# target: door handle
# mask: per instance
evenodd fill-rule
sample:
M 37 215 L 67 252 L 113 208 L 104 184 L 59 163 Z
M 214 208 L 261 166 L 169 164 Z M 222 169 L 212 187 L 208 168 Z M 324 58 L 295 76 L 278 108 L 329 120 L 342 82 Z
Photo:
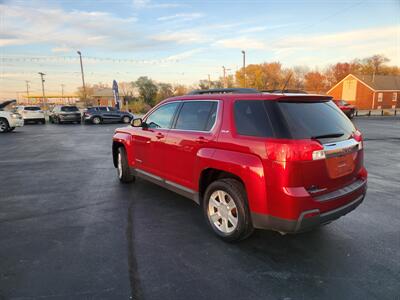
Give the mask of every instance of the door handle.
M 198 143 L 203 144 L 208 142 L 209 141 L 205 138 L 201 136 L 197 138 L 196 141 Z
M 162 133 L 157 133 L 156 136 L 157 139 L 161 139 L 165 137 L 164 136 Z

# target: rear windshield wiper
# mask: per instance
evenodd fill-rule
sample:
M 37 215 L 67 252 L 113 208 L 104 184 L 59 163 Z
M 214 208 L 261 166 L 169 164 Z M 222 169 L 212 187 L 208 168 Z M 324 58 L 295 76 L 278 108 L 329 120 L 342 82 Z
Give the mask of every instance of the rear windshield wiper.
M 312 136 L 311 139 L 315 139 L 330 138 L 335 138 L 340 137 L 344 135 L 344 133 L 339 132 L 337 133 L 332 133 L 321 135 L 316 136 Z

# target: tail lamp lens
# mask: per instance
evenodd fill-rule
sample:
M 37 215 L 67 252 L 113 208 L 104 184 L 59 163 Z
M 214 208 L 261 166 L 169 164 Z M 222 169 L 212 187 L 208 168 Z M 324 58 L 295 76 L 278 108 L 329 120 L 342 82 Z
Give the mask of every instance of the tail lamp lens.
M 325 159 L 325 151 L 323 150 L 316 150 L 318 151 L 314 151 L 312 154 L 312 159 L 314 160 L 318 160 Z

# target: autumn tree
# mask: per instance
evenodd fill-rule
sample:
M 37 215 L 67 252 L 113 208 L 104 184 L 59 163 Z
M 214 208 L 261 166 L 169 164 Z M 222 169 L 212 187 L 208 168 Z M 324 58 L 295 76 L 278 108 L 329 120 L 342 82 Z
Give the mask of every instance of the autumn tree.
M 311 91 L 316 93 L 320 93 L 326 91 L 327 87 L 327 85 L 326 76 L 317 71 L 310 71 L 312 72 L 308 72 L 305 76 L 305 88 L 307 91 Z
M 158 88 L 155 82 L 151 79 L 145 76 L 141 76 L 143 77 L 140 77 L 134 82 L 132 84 L 133 87 L 137 88 L 141 99 L 142 100 L 147 104 L 151 106 L 155 104 L 156 97 L 158 90 Z
M 173 87 L 173 92 L 174 96 L 179 96 L 184 95 L 188 93 L 188 89 L 185 85 L 179 84 L 175 84 Z
M 174 90 L 171 84 L 165 83 L 159 83 L 157 84 L 158 90 L 156 98 L 156 103 L 157 103 L 167 98 L 174 96 Z

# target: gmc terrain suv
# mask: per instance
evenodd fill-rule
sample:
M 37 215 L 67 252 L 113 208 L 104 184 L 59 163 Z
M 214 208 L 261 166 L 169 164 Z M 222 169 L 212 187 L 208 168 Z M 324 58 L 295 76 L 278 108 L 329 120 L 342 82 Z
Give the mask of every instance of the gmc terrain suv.
M 128 123 L 133 119 L 133 115 L 128 112 L 121 111 L 114 107 L 98 106 L 100 107 L 91 107 L 86 110 L 83 114 L 82 119 L 85 123 L 89 122 L 93 124 L 110 123 L 114 122 L 121 123 Z
M 367 172 L 363 163 L 364 156 L 362 135 L 328 96 L 305 94 L 263 93 L 250 89 L 224 89 L 216 90 L 195 91 L 188 95 L 167 99 L 156 106 L 141 119 L 133 119 L 131 127 L 115 129 L 112 146 L 113 160 L 120 181 L 124 183 L 133 181 L 137 175 L 190 198 L 202 206 L 206 220 L 215 233 L 227 241 L 240 240 L 250 235 L 254 228 L 270 229 L 284 233 L 294 233 L 306 231 L 319 225 L 329 223 L 355 209 L 364 199 L 367 187 Z

